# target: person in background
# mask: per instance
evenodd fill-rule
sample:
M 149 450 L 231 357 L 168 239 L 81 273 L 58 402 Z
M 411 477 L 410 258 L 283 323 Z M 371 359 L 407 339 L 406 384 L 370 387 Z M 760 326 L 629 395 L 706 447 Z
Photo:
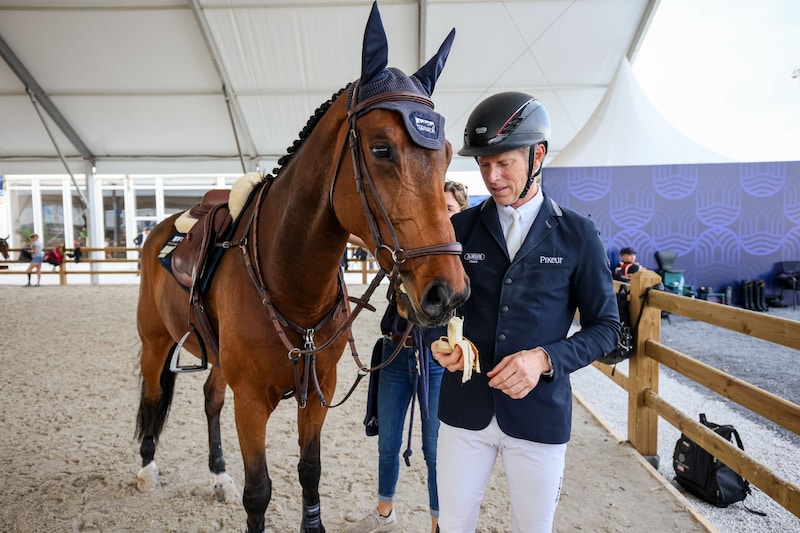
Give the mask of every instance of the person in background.
M 29 250 L 32 259 L 26 271 L 28 281 L 25 286 L 29 287 L 33 286 L 38 287 L 40 286 L 42 264 L 44 260 L 44 244 L 37 233 L 32 233 L 29 238 Z M 31 285 L 31 274 L 35 269 L 37 276 L 36 285 Z
M 424 330 L 415 327 L 392 362 L 378 371 L 377 381 L 371 380 L 371 385 L 377 382 L 377 391 L 369 390 L 370 397 L 377 401 L 376 413 L 368 414 L 367 431 L 371 435 L 369 424 L 377 425 L 378 445 L 378 498 L 377 507 L 361 520 L 346 529 L 346 533 L 376 533 L 400 530 L 394 509 L 394 503 L 400 468 L 400 457 L 406 413 L 415 394 L 419 397 L 421 413 L 427 403 L 427 416 L 422 416 L 422 449 L 427 468 L 427 479 L 432 533 L 437 531 L 439 505 L 436 481 L 436 447 L 439 425 L 438 415 L 439 388 L 444 369 L 432 360 L 428 347 L 432 341 L 446 334 L 444 327 Z M 389 302 L 381 322 L 382 341 L 381 360 L 373 361 L 371 366 L 387 361 L 395 351 L 408 323 L 398 316 L 396 302 Z M 450 216 L 469 207 L 467 189 L 462 183 L 447 180 L 444 185 L 447 209 Z M 359 239 L 353 236 L 351 242 L 366 247 Z M 426 358 L 418 366 L 417 355 Z M 424 364 L 427 369 L 427 376 L 419 367 Z M 428 377 L 426 383 L 420 383 L 420 378 Z
M 593 220 L 561 207 L 541 189 L 537 176 L 541 172 L 550 133 L 550 121 L 544 105 L 534 97 L 517 91 L 492 95 L 478 104 L 468 118 L 461 155 L 474 157 L 491 198 L 451 218 L 459 242 L 463 243 L 462 262 L 470 279 L 471 296 L 456 312 L 463 317 L 463 335 L 476 345 L 481 368 L 462 384 L 463 356 L 461 348 L 442 350 L 438 341 L 431 345 L 433 356 L 447 370 L 442 379 L 439 409 L 440 425 L 437 462 L 441 531 L 448 533 L 474 533 L 485 488 L 499 454 L 502 458 L 508 489 L 513 533 L 551 533 L 560 491 L 572 418 L 570 374 L 614 349 L 621 331 L 608 256 Z M 577 309 L 580 313 L 581 330 L 568 337 Z
M 623 247 L 620 251 L 620 262 L 614 270 L 613 277 L 616 281 L 629 282 L 632 274 L 640 270 L 645 270 L 636 260 L 636 253 L 632 247 Z
M 143 246 L 150 232 L 150 227 L 145 227 L 142 232 L 137 235 L 134 239 L 135 246 L 141 249 Z M 137 263 L 137 267 L 140 271 L 141 267 L 141 262 Z M 139 257 L 141 260 L 141 250 L 139 253 Z
M 74 263 L 80 263 L 82 259 L 82 252 L 81 241 L 78 239 L 74 239 L 73 246 L 73 252 L 67 254 L 68 257 L 74 258 Z

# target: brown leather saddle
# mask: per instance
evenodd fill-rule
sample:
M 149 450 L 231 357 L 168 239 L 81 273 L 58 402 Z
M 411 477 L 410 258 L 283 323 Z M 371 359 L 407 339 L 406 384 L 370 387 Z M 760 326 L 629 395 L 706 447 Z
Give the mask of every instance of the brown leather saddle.
M 207 315 L 204 300 L 204 295 L 211 281 L 219 256 L 225 247 L 217 244 L 227 238 L 233 223 L 228 204 L 230 190 L 211 190 L 206 193 L 200 203 L 192 207 L 189 211 L 176 221 L 176 225 L 183 224 L 188 220 L 191 225 L 182 241 L 176 245 L 170 259 L 171 272 L 178 283 L 190 293 L 190 307 L 188 321 L 189 330 L 173 351 L 171 367 L 172 372 L 185 372 L 206 370 L 210 355 L 213 366 L 219 366 L 219 351 L 218 334 Z M 181 348 L 189 333 L 193 333 L 197 339 L 201 350 L 201 364 L 184 366 L 179 365 L 178 361 Z
M 229 190 L 216 189 L 206 192 L 200 203 L 192 207 L 189 211 L 189 217 L 197 220 L 183 239 L 176 247 L 171 256 L 171 264 L 173 276 L 185 288 L 191 290 L 198 281 L 204 280 L 205 268 L 211 252 L 219 238 L 226 236 L 232 224 L 232 219 L 228 208 Z

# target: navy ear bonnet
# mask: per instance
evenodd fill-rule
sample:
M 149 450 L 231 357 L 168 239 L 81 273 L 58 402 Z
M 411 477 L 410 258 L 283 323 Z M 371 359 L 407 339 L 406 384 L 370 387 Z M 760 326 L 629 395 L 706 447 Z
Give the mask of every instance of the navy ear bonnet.
M 444 146 L 445 140 L 444 129 L 445 121 L 444 117 L 433 110 L 433 102 L 430 100 L 430 106 L 418 102 L 407 100 L 381 101 L 361 112 L 361 113 L 377 108 L 390 110 L 399 113 L 403 118 L 406 129 L 412 139 L 417 145 L 429 149 L 440 149 Z M 382 74 L 367 83 L 359 86 L 358 93 L 358 101 L 362 102 L 374 96 L 389 92 L 399 92 L 416 93 L 429 100 L 430 96 L 422 83 L 416 77 L 408 76 L 397 68 L 389 67 L 384 70 Z M 348 97 L 348 111 L 352 106 L 352 98 L 355 84 L 350 87 Z

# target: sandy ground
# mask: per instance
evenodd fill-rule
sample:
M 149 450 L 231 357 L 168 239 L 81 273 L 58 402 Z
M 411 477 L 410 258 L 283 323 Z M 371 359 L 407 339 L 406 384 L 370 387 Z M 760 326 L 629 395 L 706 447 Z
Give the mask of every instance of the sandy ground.
M 150 494 L 138 493 L 135 484 L 139 463 L 138 444 L 133 438 L 139 390 L 138 365 L 139 340 L 135 329 L 137 285 L 24 287 L 0 284 L 0 361 L 3 375 L 0 381 L 0 463 L 6 476 L 0 487 L 0 531 L 166 532 L 244 531 L 245 514 L 240 502 L 219 503 L 214 500 L 208 467 L 202 389 L 205 374 L 179 375 L 172 411 L 155 456 L 161 472 L 162 488 Z M 576 402 L 574 435 L 568 449 L 566 474 L 555 527 L 558 532 L 702 531 L 706 528 L 687 509 L 685 501 L 654 477 L 628 445 L 619 442 L 580 404 Z M 365 437 L 362 423 L 367 380 L 343 406 L 330 411 L 323 431 L 322 518 L 329 532 L 341 531 L 375 505 L 377 449 L 376 437 Z M 266 446 L 274 496 L 267 511 L 267 531 L 298 531 L 301 514 L 300 488 L 296 472 L 298 456 L 294 423 L 296 403 L 286 400 L 270 419 Z M 403 531 L 425 533 L 429 528 L 424 464 L 418 437 L 415 433 L 411 468 L 402 466 L 396 508 Z M 505 485 L 501 471 L 497 468 L 486 493 L 478 532 L 510 532 Z M 223 414 L 223 442 L 229 473 L 240 488 L 244 478 L 229 395 Z M 362 357 L 368 353 L 377 334 L 383 303 L 376 314 L 362 313 L 354 331 Z M 339 399 L 354 380 L 357 369 L 347 351 L 340 362 Z M 352 286 L 349 292 L 360 296 L 364 286 Z

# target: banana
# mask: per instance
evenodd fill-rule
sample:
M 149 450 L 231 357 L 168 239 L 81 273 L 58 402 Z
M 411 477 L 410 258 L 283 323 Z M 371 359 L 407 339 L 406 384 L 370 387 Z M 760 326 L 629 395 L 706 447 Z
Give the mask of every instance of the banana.
M 473 371 L 480 373 L 480 367 L 478 351 L 474 344 L 463 336 L 463 318 L 453 316 L 448 323 L 447 329 L 448 337 L 440 337 L 438 346 L 439 350 L 446 353 L 452 353 L 456 346 L 460 346 L 463 354 L 463 365 L 462 384 L 471 379 Z

